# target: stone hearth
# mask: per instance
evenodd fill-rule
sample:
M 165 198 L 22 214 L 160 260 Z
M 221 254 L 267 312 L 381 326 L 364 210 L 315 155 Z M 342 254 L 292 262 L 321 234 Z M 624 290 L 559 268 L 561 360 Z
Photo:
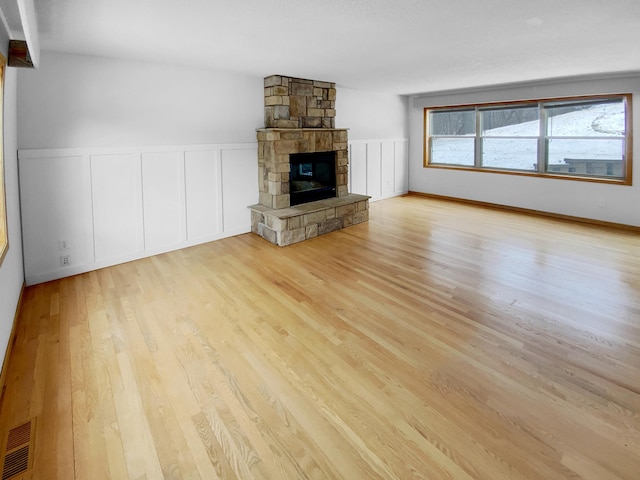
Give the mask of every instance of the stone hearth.
M 285 246 L 368 220 L 368 196 L 348 194 L 348 130 L 334 128 L 336 91 L 334 83 L 324 82 L 273 75 L 265 79 L 265 128 L 257 130 L 259 181 L 259 205 L 252 206 L 252 232 L 280 246 Z M 290 207 L 290 154 L 330 152 L 335 155 L 336 180 L 335 197 L 302 204 Z

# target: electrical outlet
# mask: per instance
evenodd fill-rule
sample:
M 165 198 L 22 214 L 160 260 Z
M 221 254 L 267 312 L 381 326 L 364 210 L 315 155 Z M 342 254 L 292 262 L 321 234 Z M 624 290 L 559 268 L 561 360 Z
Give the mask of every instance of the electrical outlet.
M 606 200 L 603 198 L 601 198 L 598 203 L 599 207 L 606 207 Z
M 59 247 L 60 251 L 68 250 L 69 248 L 69 242 L 66 240 L 60 240 L 59 243 Z
M 69 255 L 64 255 L 60 257 L 61 265 L 64 266 L 68 266 L 71 264 L 71 260 Z

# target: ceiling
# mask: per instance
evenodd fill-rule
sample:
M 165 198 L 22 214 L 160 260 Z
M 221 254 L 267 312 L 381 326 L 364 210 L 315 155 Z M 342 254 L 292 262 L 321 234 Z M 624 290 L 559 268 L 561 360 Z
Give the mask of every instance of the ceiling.
M 428 92 L 580 75 L 640 71 L 640 0 L 34 0 L 42 50 L 75 53 L 223 70 L 263 77 L 276 74 L 336 82 L 341 87 L 401 94 Z

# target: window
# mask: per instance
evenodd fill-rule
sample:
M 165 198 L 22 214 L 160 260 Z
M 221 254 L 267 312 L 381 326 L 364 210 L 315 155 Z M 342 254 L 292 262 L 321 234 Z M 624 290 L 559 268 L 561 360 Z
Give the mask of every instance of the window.
M 425 108 L 425 166 L 553 177 L 627 184 L 631 184 L 631 145 L 630 138 L 631 94 L 600 97 L 587 97 L 452 107 Z

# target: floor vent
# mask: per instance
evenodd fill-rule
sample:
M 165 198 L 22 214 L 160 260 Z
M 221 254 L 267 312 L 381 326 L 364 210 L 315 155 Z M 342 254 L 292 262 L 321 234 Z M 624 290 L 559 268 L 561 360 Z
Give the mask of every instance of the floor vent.
M 29 470 L 32 466 L 33 451 L 35 434 L 35 418 L 34 418 L 25 423 L 9 430 L 6 440 L 6 446 L 3 457 L 2 480 L 8 480 L 17 476 Z

